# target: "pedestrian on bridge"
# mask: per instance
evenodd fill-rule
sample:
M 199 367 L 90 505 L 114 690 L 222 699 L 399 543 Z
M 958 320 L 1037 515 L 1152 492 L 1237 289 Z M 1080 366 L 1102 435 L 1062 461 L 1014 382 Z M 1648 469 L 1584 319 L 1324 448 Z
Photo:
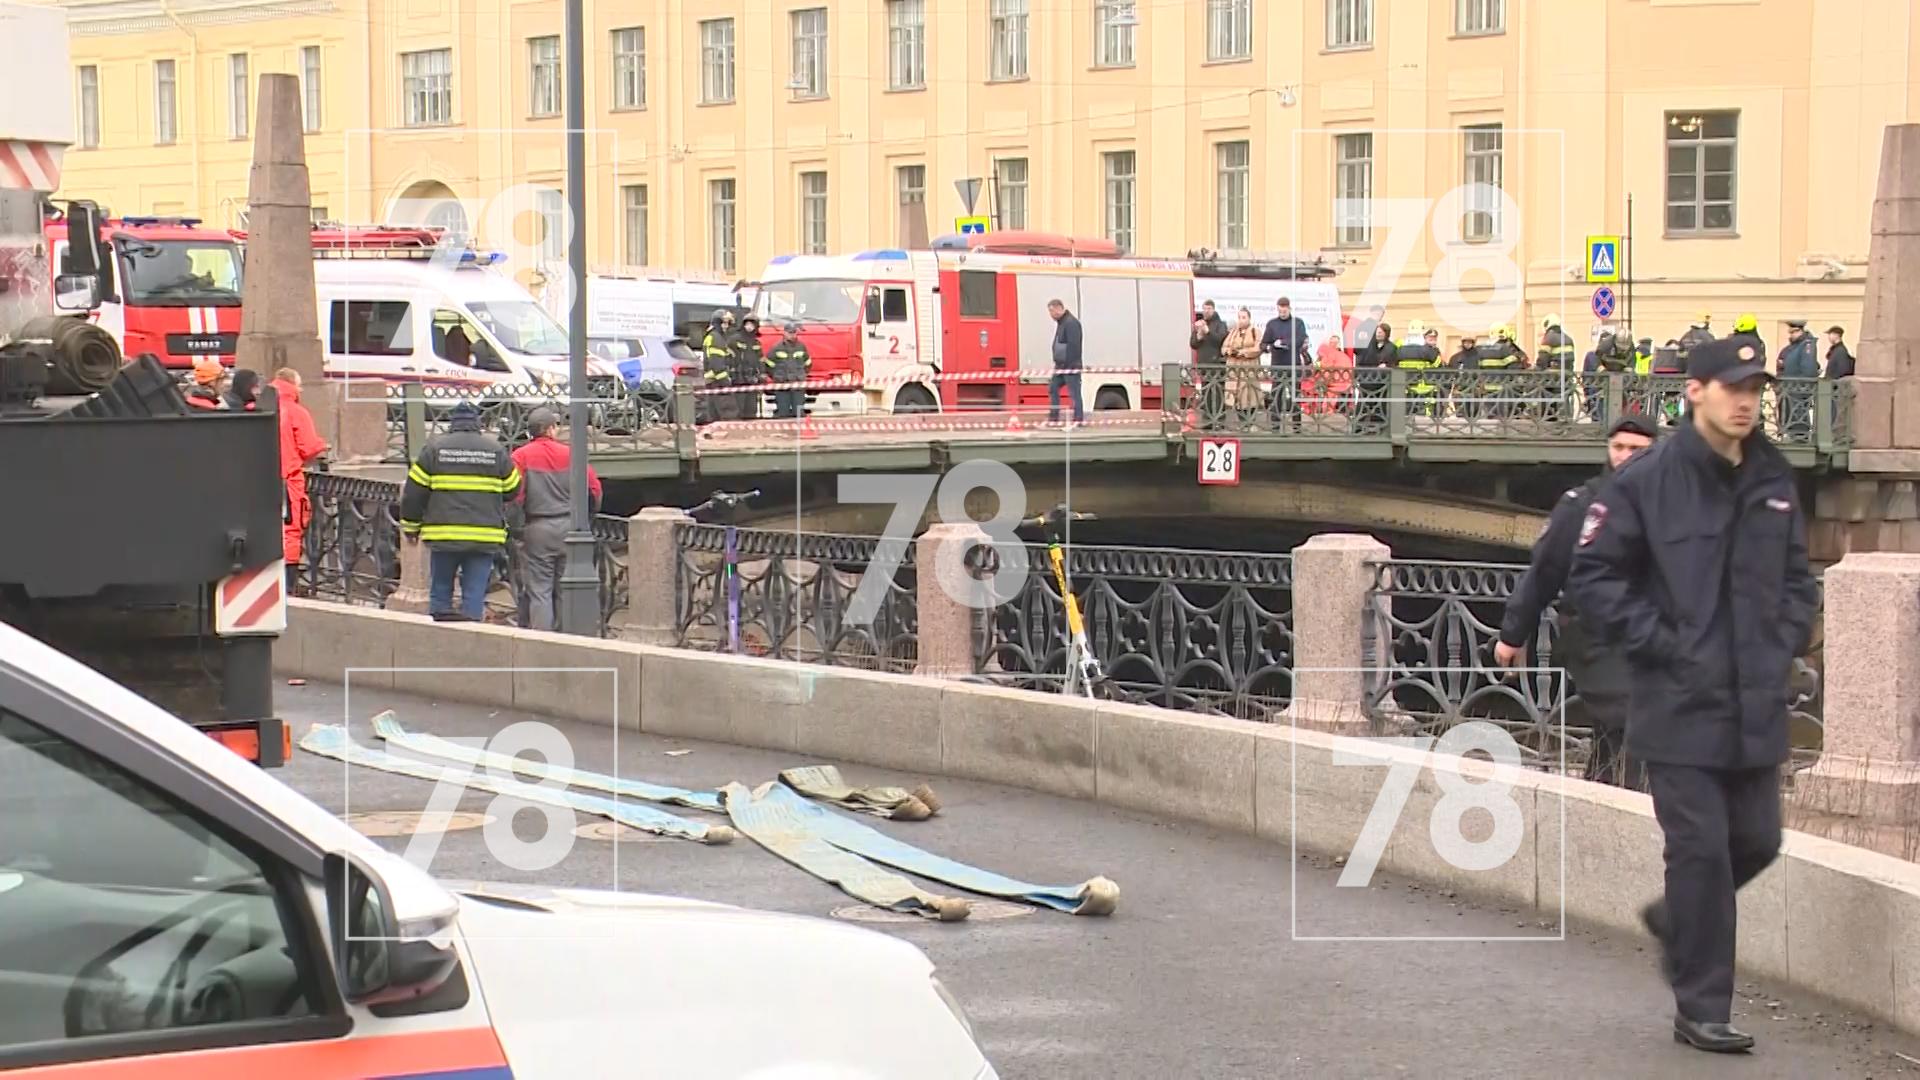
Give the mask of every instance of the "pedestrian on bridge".
M 556 592 L 565 558 L 565 539 L 571 526 L 571 447 L 553 437 L 559 418 L 553 410 L 543 406 L 532 411 L 526 424 L 531 439 L 511 453 L 512 461 L 522 480 L 516 499 L 524 504 L 523 573 L 528 627 L 541 630 L 559 630 L 556 618 Z M 587 474 L 590 513 L 598 513 L 603 493 L 599 478 L 589 464 Z
M 1053 299 L 1046 305 L 1050 315 L 1056 322 L 1056 331 L 1052 344 L 1053 373 L 1049 382 L 1050 409 L 1048 423 L 1060 422 L 1061 396 L 1063 389 L 1071 394 L 1073 406 L 1073 424 L 1079 424 L 1085 421 L 1082 385 L 1083 351 L 1083 327 L 1060 299 Z
M 450 411 L 448 431 L 430 438 L 408 470 L 400 505 L 400 528 L 408 543 L 429 543 L 429 614 L 437 621 L 484 621 L 486 594 L 496 559 L 503 554 L 508 540 L 505 506 L 519 497 L 523 478 L 512 457 L 498 440 L 480 430 L 478 408 L 463 400 Z M 460 590 L 460 606 L 456 612 L 453 599 L 456 580 Z
M 1547 526 L 1533 547 L 1530 563 L 1507 602 L 1494 657 L 1499 666 L 1511 668 L 1523 663 L 1547 608 L 1558 600 L 1557 619 L 1558 634 L 1552 655 L 1566 671 L 1578 701 L 1567 705 L 1567 723 L 1586 728 L 1593 734 L 1584 778 L 1645 790 L 1644 768 L 1637 763 L 1629 773 L 1623 754 L 1631 675 L 1624 656 L 1616 650 L 1598 647 L 1589 628 L 1563 593 L 1587 509 L 1620 467 L 1656 440 L 1656 432 L 1650 420 L 1628 415 L 1615 422 L 1608 433 L 1606 471 L 1581 486 L 1567 491 L 1554 507 Z
M 1706 1051 L 1737 1052 L 1751 1048 L 1754 1039 L 1729 1024 L 1735 965 L 1737 890 L 1776 859 L 1781 839 L 1780 769 L 1788 755 L 1788 686 L 1792 664 L 1807 647 L 1820 589 L 1809 569 L 1805 522 L 1792 468 L 1760 426 L 1761 397 L 1768 381 L 1764 352 L 1731 338 L 1695 345 L 1688 354 L 1685 390 L 1690 414 L 1674 435 L 1629 461 L 1586 510 L 1569 579 L 1571 596 L 1603 646 L 1624 650 L 1633 676 L 1627 752 L 1646 764 L 1654 811 L 1665 836 L 1665 897 L 1641 911 L 1643 924 L 1661 944 L 1662 965 L 1675 999 L 1674 1038 Z

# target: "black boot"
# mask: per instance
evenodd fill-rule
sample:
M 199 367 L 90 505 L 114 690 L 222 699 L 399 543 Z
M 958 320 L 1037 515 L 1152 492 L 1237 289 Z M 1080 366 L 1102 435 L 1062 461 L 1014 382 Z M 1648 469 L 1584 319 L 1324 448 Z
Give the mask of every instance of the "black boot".
M 1674 1037 L 1676 1042 L 1683 1042 L 1703 1051 L 1719 1053 L 1741 1053 L 1750 1050 L 1755 1044 L 1752 1036 L 1724 1022 L 1698 1022 L 1676 1015 L 1674 1022 Z

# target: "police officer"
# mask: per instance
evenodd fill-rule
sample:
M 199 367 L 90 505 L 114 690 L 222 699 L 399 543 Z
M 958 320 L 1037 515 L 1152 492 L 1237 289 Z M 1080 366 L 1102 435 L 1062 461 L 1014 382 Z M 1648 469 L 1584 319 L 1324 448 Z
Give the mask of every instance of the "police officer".
M 1752 1047 L 1753 1038 L 1729 1025 L 1735 961 L 1736 890 L 1775 860 L 1781 839 L 1780 765 L 1788 758 L 1788 682 L 1791 665 L 1807 644 L 1820 590 L 1809 569 L 1804 523 L 1792 468 L 1759 427 L 1766 358 L 1751 346 L 1730 339 L 1697 345 L 1689 354 L 1685 392 L 1691 413 L 1674 435 L 1627 463 L 1588 508 L 1577 543 L 1568 589 L 1588 627 L 1609 647 L 1624 650 L 1633 674 L 1627 752 L 1646 764 L 1654 811 L 1665 835 L 1665 898 L 1642 910 L 1642 921 L 1662 946 L 1662 968 L 1676 999 L 1675 1038 L 1704 1050 L 1735 1053 Z
M 810 376 L 811 362 L 810 352 L 798 336 L 799 324 L 790 320 L 783 326 L 783 337 L 766 356 L 770 380 L 776 384 L 805 381 Z M 802 388 L 774 389 L 775 419 L 791 419 L 799 417 L 804 407 L 806 391 Z
M 732 385 L 734 356 L 733 339 L 733 317 L 731 312 L 721 311 L 713 315 L 702 343 L 704 389 L 710 391 L 724 390 Z M 708 393 L 701 396 L 702 408 L 697 410 L 708 420 L 722 420 L 738 418 L 737 395 L 728 393 Z
M 1546 529 L 1533 547 L 1530 564 L 1508 599 L 1494 658 L 1504 668 L 1523 663 L 1528 643 L 1539 629 L 1542 612 L 1559 597 L 1556 655 L 1570 675 L 1581 715 L 1568 721 L 1588 728 L 1594 735 L 1585 775 L 1590 780 L 1643 788 L 1641 768 L 1629 777 L 1620 759 L 1631 677 L 1619 652 L 1597 648 L 1569 601 L 1561 598 L 1586 510 L 1617 469 L 1656 440 L 1654 427 L 1642 417 L 1628 416 L 1616 421 L 1608 433 L 1608 470 L 1579 487 L 1567 491 L 1553 509 Z
M 1797 380 L 1775 388 L 1785 435 L 1794 438 L 1804 438 L 1809 431 L 1812 419 L 1814 391 L 1812 381 L 1820 377 L 1820 365 L 1813 336 L 1808 333 L 1804 318 L 1788 321 L 1788 343 L 1781 351 L 1778 358 L 1778 374 L 1782 379 Z

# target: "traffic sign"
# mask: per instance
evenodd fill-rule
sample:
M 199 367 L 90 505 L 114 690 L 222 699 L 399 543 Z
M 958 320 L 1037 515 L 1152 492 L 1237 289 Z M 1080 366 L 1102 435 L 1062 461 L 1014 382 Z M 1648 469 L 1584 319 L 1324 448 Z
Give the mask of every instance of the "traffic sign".
M 1603 320 L 1611 317 L 1615 311 L 1616 299 L 1614 291 L 1609 287 L 1604 285 L 1597 288 L 1594 292 L 1591 303 L 1591 309 L 1595 317 Z
M 1586 280 L 1595 283 L 1616 283 L 1620 281 L 1620 237 L 1616 235 L 1593 235 L 1587 237 Z
M 961 199 L 967 214 L 973 214 L 982 184 L 981 178 L 971 177 L 955 180 L 955 188 Z
M 1198 482 L 1203 485 L 1235 485 L 1239 484 L 1240 460 L 1240 445 L 1238 439 L 1202 439 L 1199 444 Z
M 955 222 L 955 231 L 961 235 L 976 234 L 985 235 L 989 230 L 989 218 L 982 216 L 975 216 L 971 217 L 956 217 Z

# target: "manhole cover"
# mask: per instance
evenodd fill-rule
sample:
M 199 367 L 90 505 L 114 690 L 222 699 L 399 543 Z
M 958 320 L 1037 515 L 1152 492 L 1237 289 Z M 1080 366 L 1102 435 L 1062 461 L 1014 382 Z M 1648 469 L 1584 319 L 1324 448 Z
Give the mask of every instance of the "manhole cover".
M 348 814 L 346 822 L 364 835 L 371 837 L 385 837 L 406 836 L 421 832 L 443 832 L 470 829 L 483 826 L 493 819 L 489 815 L 473 812 L 442 813 L 407 811 L 370 811 Z
M 576 837 L 593 840 L 626 843 L 667 841 L 674 838 L 657 835 L 616 822 L 603 820 L 582 825 L 572 831 Z
M 831 911 L 832 917 L 848 921 L 876 923 L 921 923 L 933 921 L 912 913 L 893 911 L 862 904 L 845 906 Z M 966 922 L 989 921 L 1027 916 L 1033 914 L 1037 909 L 1029 905 L 986 899 L 968 898 L 971 909 Z

